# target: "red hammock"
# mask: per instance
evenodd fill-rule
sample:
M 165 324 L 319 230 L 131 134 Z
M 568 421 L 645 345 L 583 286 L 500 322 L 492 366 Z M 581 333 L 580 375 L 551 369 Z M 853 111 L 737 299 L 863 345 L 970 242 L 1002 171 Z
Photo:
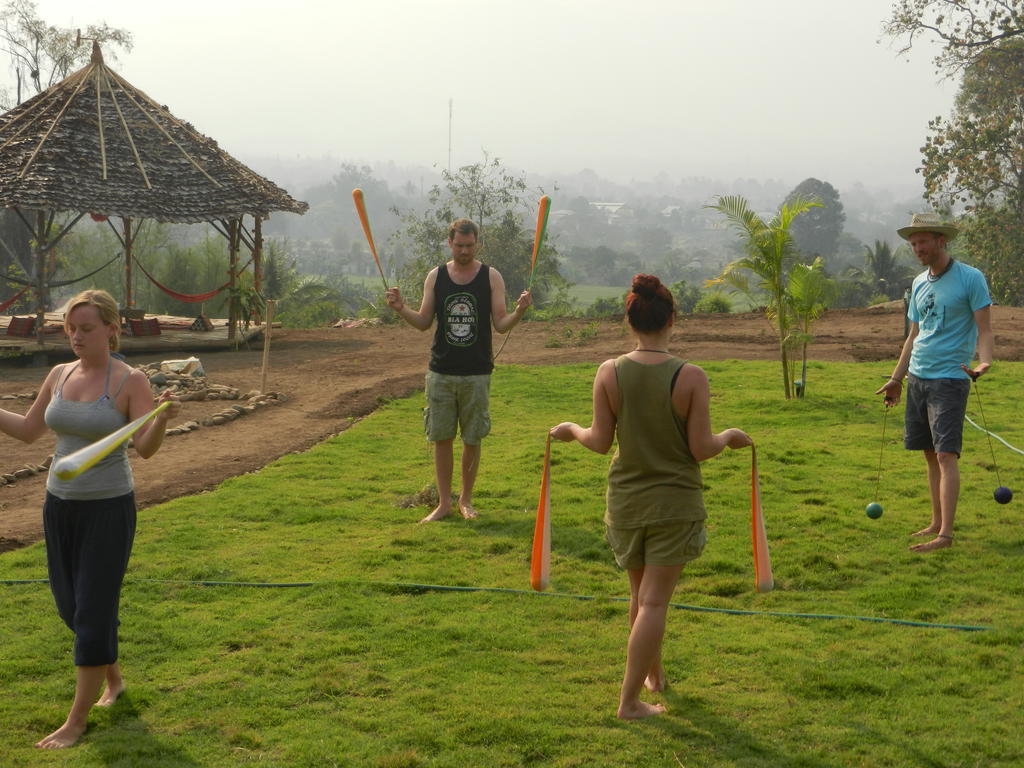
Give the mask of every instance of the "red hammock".
M 29 286 L 28 285 L 10 299 L 0 304 L 0 313 L 4 312 L 17 301 L 24 294 L 29 290 Z
M 197 303 L 204 302 L 212 298 L 225 289 L 231 284 L 228 282 L 215 289 L 202 294 L 186 294 L 177 292 L 163 285 L 152 276 L 139 261 L 135 258 L 135 262 L 151 282 L 161 290 L 177 300 L 188 303 Z

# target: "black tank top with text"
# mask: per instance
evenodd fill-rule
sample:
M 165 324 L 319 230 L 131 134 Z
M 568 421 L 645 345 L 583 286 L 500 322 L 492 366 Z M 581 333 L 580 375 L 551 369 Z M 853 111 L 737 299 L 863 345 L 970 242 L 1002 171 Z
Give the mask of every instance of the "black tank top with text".
M 447 264 L 443 264 L 438 269 L 434 287 L 435 307 L 437 322 L 429 367 L 432 372 L 451 375 L 483 375 L 493 371 L 491 330 L 491 295 L 488 265 L 482 264 L 477 274 L 470 283 L 463 285 L 454 283 L 448 273 Z

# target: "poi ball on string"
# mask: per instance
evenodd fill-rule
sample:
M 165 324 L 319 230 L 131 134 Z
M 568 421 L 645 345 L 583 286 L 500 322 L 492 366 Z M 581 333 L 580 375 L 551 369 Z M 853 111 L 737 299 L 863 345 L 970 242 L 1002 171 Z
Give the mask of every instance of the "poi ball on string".
M 995 490 L 993 495 L 995 500 L 1000 504 L 1007 504 L 1012 500 L 1013 494 L 1009 487 L 1001 486 L 996 489 Z
M 865 512 L 868 517 L 872 519 L 877 519 L 881 517 L 883 513 L 883 508 L 878 502 L 873 502 L 867 505 Z

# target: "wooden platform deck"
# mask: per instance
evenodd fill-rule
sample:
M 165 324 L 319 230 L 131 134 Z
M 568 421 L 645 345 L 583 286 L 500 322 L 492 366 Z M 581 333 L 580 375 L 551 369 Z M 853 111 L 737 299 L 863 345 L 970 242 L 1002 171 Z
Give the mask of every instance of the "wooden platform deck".
M 179 353 L 232 349 L 236 346 L 244 347 L 263 336 L 264 325 L 250 325 L 248 329 L 241 326 L 237 328 L 235 341 L 228 340 L 228 321 L 224 319 L 212 319 L 213 330 L 205 332 L 192 331 L 189 327 L 194 318 L 188 318 L 158 315 L 146 317 L 156 317 L 160 323 L 161 330 L 159 335 L 133 337 L 122 333 L 120 347 L 125 354 L 138 354 L 153 353 L 164 359 L 179 356 Z M 7 357 L 30 355 L 39 364 L 48 363 L 50 356 L 55 359 L 67 357 L 71 354 L 67 339 L 63 332 L 63 315 L 59 313 L 46 313 L 46 337 L 41 346 L 34 336 L 30 338 L 10 336 L 6 333 L 11 317 L 0 315 L 0 356 Z

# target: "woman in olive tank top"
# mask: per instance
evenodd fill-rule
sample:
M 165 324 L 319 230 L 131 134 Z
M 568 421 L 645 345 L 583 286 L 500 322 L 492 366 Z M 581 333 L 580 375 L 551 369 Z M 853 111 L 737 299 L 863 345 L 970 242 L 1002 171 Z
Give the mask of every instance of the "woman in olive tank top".
M 73 703 L 64 725 L 35 744 L 46 750 L 73 746 L 85 731 L 91 706 L 111 706 L 125 689 L 118 660 L 117 633 L 120 589 L 133 542 L 136 521 L 131 469 L 123 446 L 74 479 L 65 482 L 50 474 L 43 511 L 49 581 L 60 616 L 75 635 L 76 689 Z M 66 306 L 64 327 L 77 361 L 52 368 L 28 411 L 23 415 L 0 409 L 0 431 L 27 444 L 43 436 L 49 428 L 57 434 L 55 459 L 88 445 L 154 409 L 154 401 L 147 375 L 110 355 L 119 347 L 120 319 L 116 302 L 106 291 L 91 290 L 78 294 Z M 172 400 L 171 404 L 133 436 L 135 452 L 147 459 L 161 446 L 168 420 L 177 414 L 181 406 L 165 391 L 159 401 Z
M 623 719 L 637 719 L 665 712 L 665 705 L 642 702 L 639 695 L 644 687 L 657 693 L 667 685 L 661 654 L 668 605 L 684 565 L 701 554 L 705 542 L 703 497 L 699 463 L 720 454 L 726 447 L 737 449 L 753 444 L 749 436 L 738 428 L 712 433 L 709 413 L 710 391 L 704 370 L 671 355 L 668 350 L 675 314 L 674 298 L 656 276 L 637 274 L 626 300 L 626 317 L 638 343 L 632 352 L 601 364 L 594 381 L 592 425 L 586 429 L 569 421 L 552 428 L 550 436 L 563 441 L 575 440 L 597 453 L 607 453 L 616 438 L 618 447 L 609 470 L 605 519 L 607 539 L 620 566 L 628 572 L 631 593 L 626 667 L 616 715 Z

